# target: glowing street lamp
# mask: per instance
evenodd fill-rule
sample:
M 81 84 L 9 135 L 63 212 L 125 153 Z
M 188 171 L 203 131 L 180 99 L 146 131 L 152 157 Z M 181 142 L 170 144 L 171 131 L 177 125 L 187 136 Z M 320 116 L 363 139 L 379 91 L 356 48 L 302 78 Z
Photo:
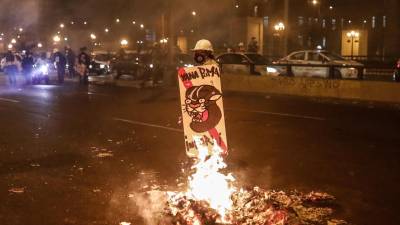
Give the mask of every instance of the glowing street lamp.
M 64 41 L 68 41 L 68 37 L 66 37 L 65 36 Z
M 62 22 L 59 26 L 62 30 L 65 26 Z
M 192 15 L 195 16 L 197 15 L 196 11 L 192 11 Z
M 97 38 L 95 34 L 91 33 L 93 34 L 90 34 L 90 38 L 93 40 L 95 40 Z
M 107 33 L 109 32 L 109 29 L 107 28 L 106 27 L 104 31 Z
M 116 23 L 120 23 L 120 19 L 118 17 L 115 21 Z
M 55 35 L 53 38 L 53 41 L 56 43 L 60 42 L 61 39 L 59 35 Z
M 84 21 L 83 24 L 86 25 L 87 25 L 87 21 Z
M 42 48 L 43 47 L 42 43 L 38 43 L 37 46 L 38 48 Z
M 275 31 L 283 31 L 285 29 L 285 25 L 281 22 L 277 23 L 274 27 Z
M 136 21 L 132 21 L 132 24 L 135 25 L 136 23 Z
M 140 28 L 143 29 L 144 28 L 144 24 L 140 24 Z
M 19 28 L 19 32 L 23 32 L 23 28 Z
M 9 50 L 13 48 L 13 44 L 8 44 L 8 46 L 7 46 Z
M 126 47 L 128 45 L 128 41 L 126 39 L 122 39 L 120 43 L 122 47 Z
M 317 5 L 319 3 L 318 0 L 312 0 L 312 4 L 315 5 Z
M 17 42 L 15 38 L 14 37 L 11 41 L 12 44 L 16 44 L 16 42 Z

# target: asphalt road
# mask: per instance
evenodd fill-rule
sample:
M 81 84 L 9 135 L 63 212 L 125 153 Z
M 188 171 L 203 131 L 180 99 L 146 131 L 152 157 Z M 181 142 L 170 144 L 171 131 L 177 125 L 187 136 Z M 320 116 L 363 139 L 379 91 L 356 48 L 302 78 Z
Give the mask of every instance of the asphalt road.
M 134 203 L 135 196 L 145 190 L 163 188 L 174 190 L 186 178 L 182 170 L 187 161 L 184 151 L 183 134 L 178 121 L 180 106 L 177 89 L 141 89 L 101 86 L 82 87 L 74 83 L 68 83 L 63 86 L 38 86 L 12 90 L 0 86 L 0 225 L 117 224 L 126 220 L 136 225 L 145 224 L 138 214 L 145 214 Z M 228 159 L 228 169 L 235 174 L 240 186 L 257 186 L 279 190 L 322 191 L 330 193 L 338 198 L 338 216 L 359 225 L 380 224 L 400 224 L 400 114 L 400 106 L 311 98 L 306 98 L 270 95 L 251 95 L 235 93 L 225 93 L 225 107 L 228 140 L 230 148 Z

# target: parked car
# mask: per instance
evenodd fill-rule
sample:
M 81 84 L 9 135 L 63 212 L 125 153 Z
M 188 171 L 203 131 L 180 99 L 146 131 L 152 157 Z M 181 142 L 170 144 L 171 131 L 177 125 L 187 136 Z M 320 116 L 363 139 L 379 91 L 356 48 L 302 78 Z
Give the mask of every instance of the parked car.
M 135 53 L 127 53 L 123 55 L 121 55 L 112 60 L 111 65 L 111 70 L 116 73 L 116 77 L 114 78 L 118 79 L 123 75 L 128 75 L 133 76 L 134 79 L 138 79 L 143 76 L 145 67 L 140 62 L 139 54 Z
M 275 75 L 276 69 L 271 68 L 268 66 L 268 62 L 262 55 L 255 53 L 225 53 L 218 56 L 216 60 L 220 66 L 222 72 L 227 73 L 241 74 L 262 75 Z
M 393 78 L 395 82 L 400 82 L 400 59 L 398 59 L 395 69 L 393 76 Z
M 333 66 L 333 78 L 355 79 L 359 78 L 359 68 L 364 66 L 360 63 L 352 60 L 347 60 L 341 56 L 326 51 L 316 50 L 307 50 L 303 51 L 298 51 L 294 52 L 283 58 L 273 63 L 280 65 L 275 67 L 281 75 L 289 75 L 286 65 L 291 65 L 291 71 L 293 76 L 310 77 L 314 77 L 329 78 L 331 73 L 330 72 L 330 66 Z
M 89 70 L 90 74 L 98 74 L 96 75 L 108 74 L 111 72 L 110 61 L 112 60 L 113 56 L 113 54 L 105 52 L 94 52 L 96 53 L 92 53 L 92 60 L 90 65 L 89 66 Z

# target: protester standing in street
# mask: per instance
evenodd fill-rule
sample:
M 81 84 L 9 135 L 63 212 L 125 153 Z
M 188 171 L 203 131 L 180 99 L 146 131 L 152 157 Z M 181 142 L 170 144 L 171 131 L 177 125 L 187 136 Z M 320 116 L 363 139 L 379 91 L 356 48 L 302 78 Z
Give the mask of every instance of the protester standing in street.
M 80 78 L 80 83 L 83 84 L 87 85 L 89 83 L 88 79 L 89 71 L 89 66 L 91 61 L 90 56 L 86 53 L 87 49 L 86 47 L 83 47 L 79 50 L 81 51 L 79 55 L 78 56 L 78 61 L 76 70 L 79 74 Z
M 16 77 L 20 66 L 20 63 L 14 53 L 10 50 L 6 53 L 4 60 L 5 61 L 3 69 L 5 73 L 8 77 L 9 83 L 11 87 L 16 87 L 17 83 Z
M 197 65 L 216 65 L 217 63 L 213 54 L 214 51 L 212 45 L 210 41 L 205 39 L 202 39 L 197 42 L 194 49 L 191 50 L 194 51 L 194 59 Z
M 76 56 L 72 49 L 68 46 L 65 49 L 65 55 L 67 60 L 68 70 L 68 74 L 71 79 L 75 77 L 75 68 Z
M 31 82 L 32 76 L 32 72 L 34 64 L 35 64 L 34 59 L 32 53 L 28 51 L 24 57 L 23 57 L 21 65 L 22 65 L 22 69 L 24 77 L 25 77 L 25 81 L 26 85 L 29 85 Z
M 55 64 L 57 71 L 58 79 L 58 83 L 60 84 L 64 83 L 64 79 L 66 66 L 67 61 L 65 55 L 57 49 L 55 49 L 54 52 L 53 59 L 53 63 Z

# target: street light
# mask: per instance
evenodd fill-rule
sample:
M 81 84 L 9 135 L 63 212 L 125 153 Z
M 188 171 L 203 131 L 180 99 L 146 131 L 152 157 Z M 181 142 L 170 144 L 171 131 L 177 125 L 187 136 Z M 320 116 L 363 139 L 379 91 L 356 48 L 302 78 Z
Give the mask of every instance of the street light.
M 128 45 L 128 41 L 126 39 L 122 39 L 120 43 L 122 47 L 126 47 Z
M 281 22 L 277 23 L 274 27 L 275 31 L 283 31 L 285 29 L 285 25 Z
M 19 28 L 19 32 L 23 32 L 23 28 Z
M 59 26 L 62 30 L 65 26 L 62 22 Z
M 192 15 L 195 16 L 197 15 L 196 11 L 192 11 Z
M 107 33 L 109 32 L 109 29 L 107 28 L 106 27 L 104 31 Z
M 91 33 L 93 34 L 90 34 L 90 38 L 93 40 L 95 40 L 97 38 L 95 34 Z
M 315 5 L 317 5 L 319 3 L 318 0 L 312 0 L 312 4 Z
M 144 28 L 144 24 L 141 24 L 140 27 L 142 30 Z
M 136 23 L 136 21 L 132 21 L 132 24 L 135 25 Z
M 117 23 L 121 22 L 120 21 L 120 19 L 118 18 L 114 21 Z
M 11 41 L 12 44 L 15 44 L 16 43 L 16 39 L 14 37 Z
M 53 37 L 53 41 L 56 43 L 60 42 L 61 39 L 60 36 L 56 35 Z
M 7 46 L 9 50 L 13 48 L 13 44 L 8 44 L 8 46 Z
M 38 48 L 42 48 L 43 47 L 42 43 L 38 43 L 37 46 Z
M 359 38 L 360 35 L 359 32 L 353 30 L 351 31 L 346 33 L 346 36 L 351 39 L 347 41 L 350 42 L 351 42 L 351 57 L 353 60 L 354 46 L 354 42 L 358 42 L 359 41 L 354 39 Z

